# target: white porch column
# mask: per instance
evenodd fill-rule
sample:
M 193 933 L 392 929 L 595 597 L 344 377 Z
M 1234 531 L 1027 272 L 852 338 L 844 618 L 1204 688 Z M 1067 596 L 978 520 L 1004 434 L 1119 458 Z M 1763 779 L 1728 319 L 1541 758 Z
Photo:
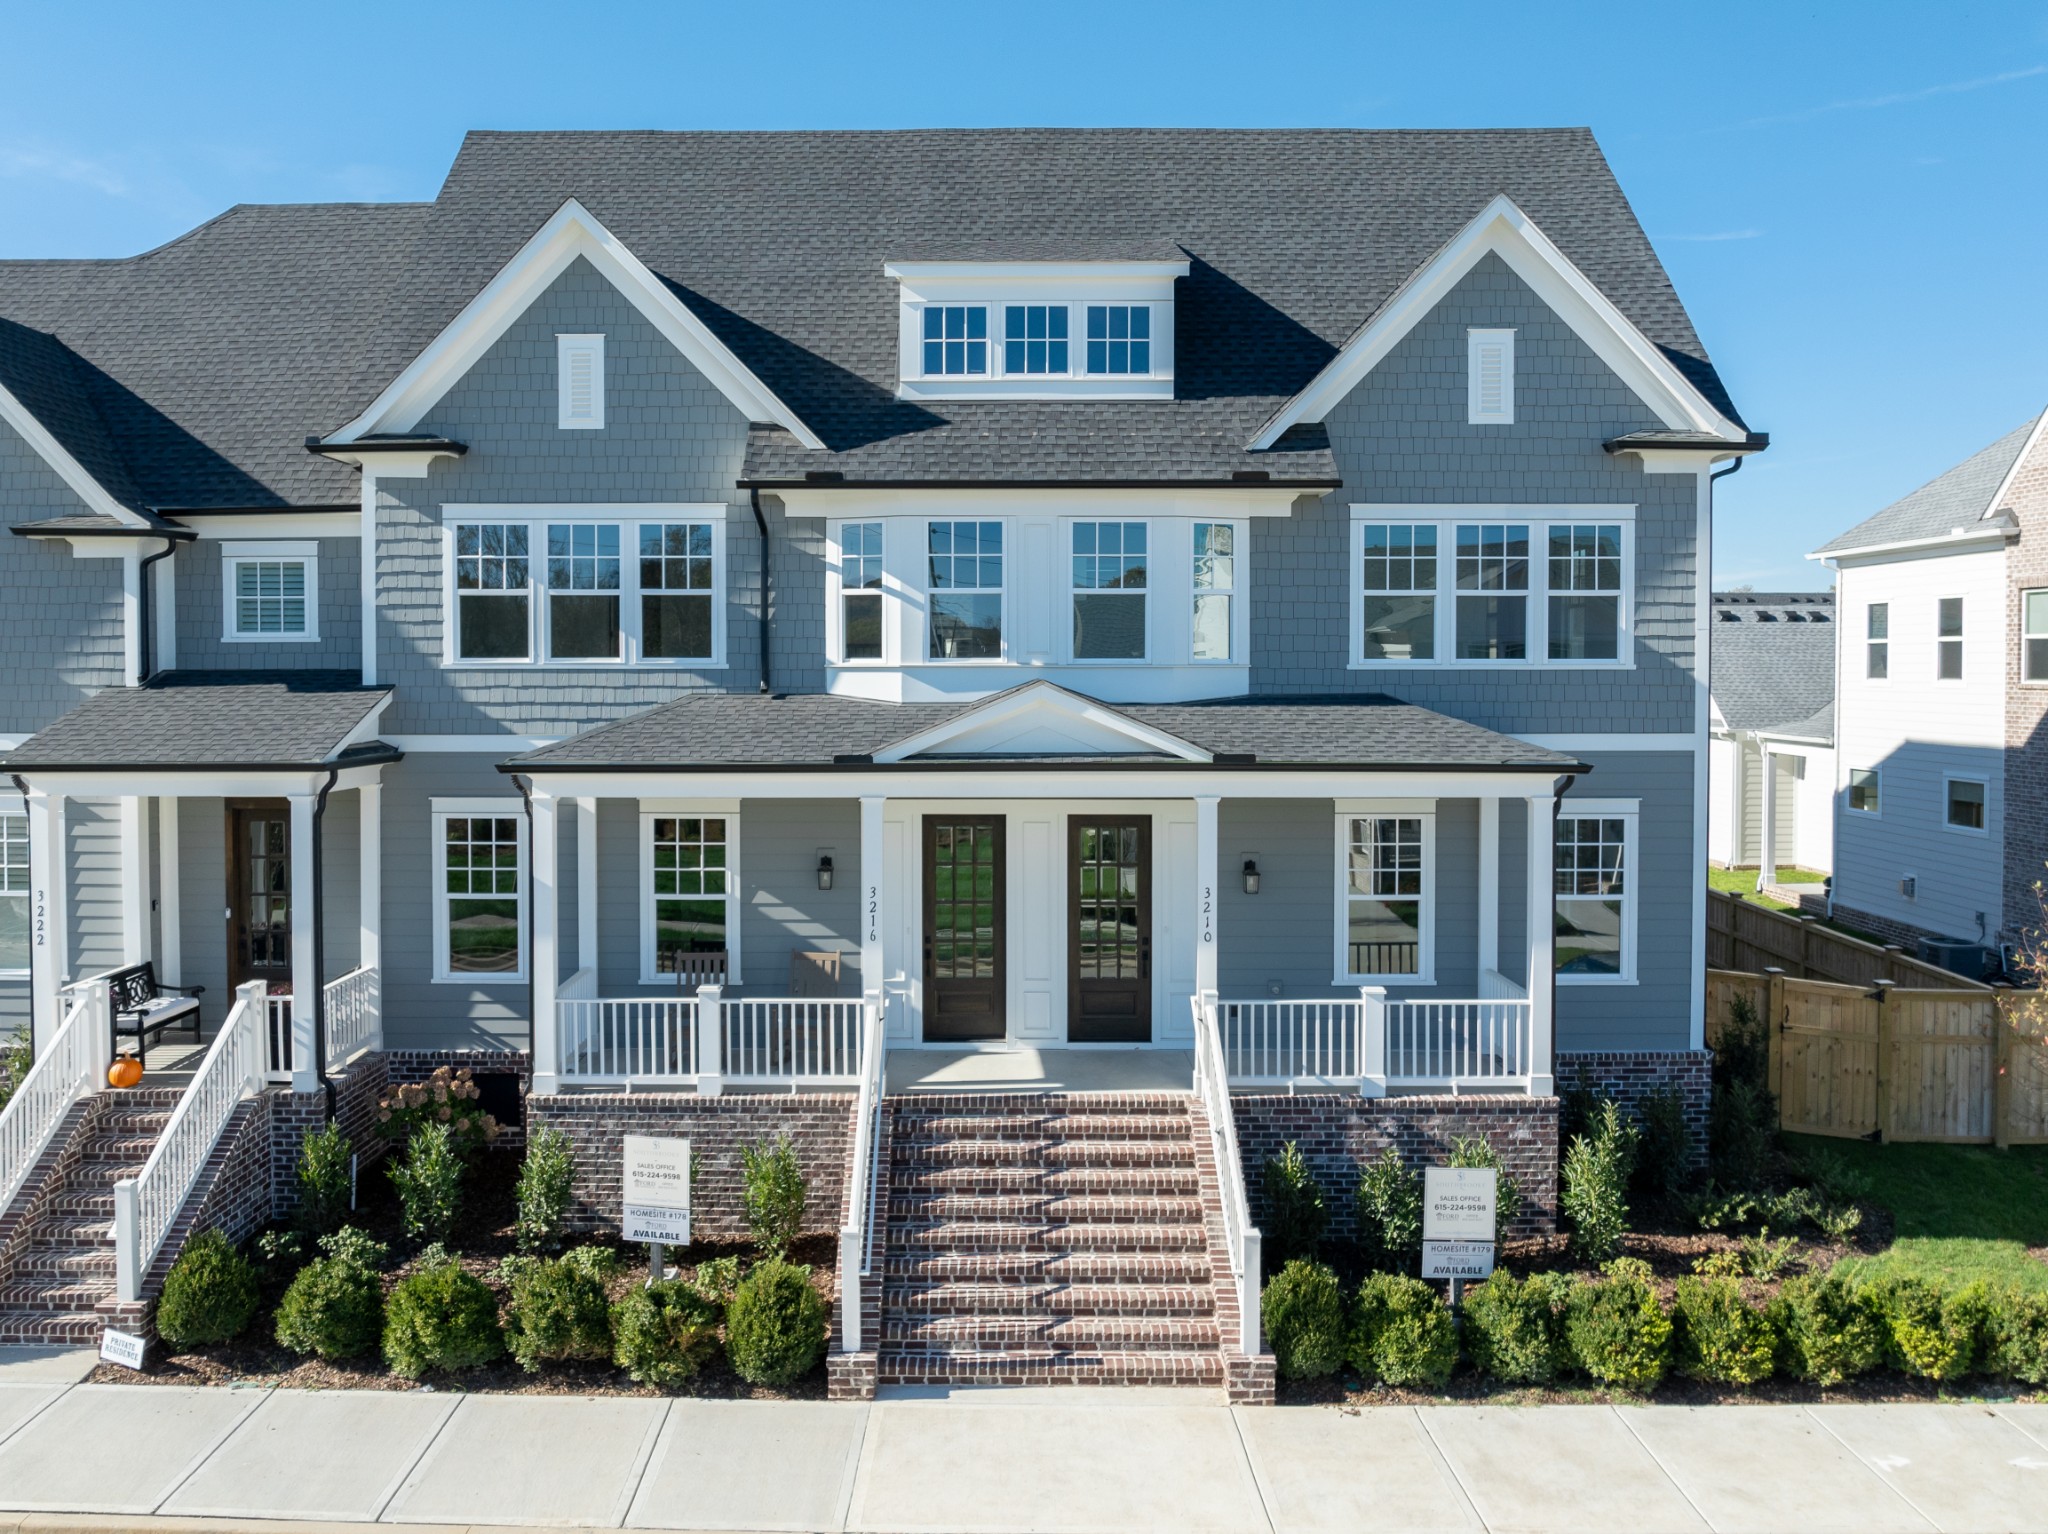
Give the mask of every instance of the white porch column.
M 159 949 L 157 960 L 159 977 L 167 986 L 183 985 L 180 820 L 180 800 L 174 797 L 157 798 L 158 861 L 160 885 L 158 908 Z
M 1500 863 L 1500 799 L 1493 797 L 1479 799 L 1477 964 L 1482 997 L 1486 995 L 1486 976 L 1499 971 Z
M 1553 984 L 1555 925 L 1554 892 L 1554 799 L 1548 795 L 1531 795 L 1526 801 L 1528 818 L 1527 855 L 1527 983 L 1531 1012 L 1530 1091 L 1533 1096 L 1554 1095 L 1553 1039 L 1554 1035 Z
M 577 891 L 578 895 L 577 968 L 590 973 L 592 986 L 596 984 L 598 939 L 598 891 L 597 800 L 593 797 L 576 798 Z
M 381 963 L 382 826 L 381 821 L 381 783 L 368 783 L 358 788 L 358 848 L 359 964 L 376 974 L 371 994 L 376 1016 L 372 1047 L 381 1049 L 384 1044 L 382 1008 L 384 980 Z
M 150 879 L 147 832 L 147 800 L 130 794 L 118 800 L 122 882 L 122 964 L 136 965 L 152 957 L 149 927 L 151 914 L 149 893 Z
M 884 812 L 886 800 L 881 796 L 863 796 L 860 801 L 860 950 L 862 995 L 880 996 L 883 990 L 885 962 L 883 935 Z
M 1207 995 L 1218 991 L 1219 956 L 1217 922 L 1219 891 L 1218 819 L 1220 800 L 1218 796 L 1196 796 L 1195 801 L 1196 813 L 1196 925 L 1195 988 L 1197 995 Z
M 1776 883 L 1777 846 L 1776 841 L 1777 795 L 1775 755 L 1759 741 L 1758 747 L 1760 759 L 1761 835 L 1758 886 Z
M 288 795 L 290 822 L 290 895 L 292 919 L 292 1089 L 296 1094 L 318 1091 L 316 1022 L 318 990 L 321 984 L 315 957 L 315 918 L 317 899 L 315 890 L 313 849 L 317 796 L 309 794 Z
M 63 799 L 31 785 L 27 797 L 31 867 L 31 911 L 32 1027 L 35 1047 L 40 1054 L 62 1023 L 60 992 L 68 967 Z
M 556 796 L 536 783 L 531 794 L 531 926 L 532 1004 L 531 1035 L 533 1070 L 532 1092 L 538 1095 L 554 1095 L 559 1087 L 557 992 L 559 978 L 557 802 Z

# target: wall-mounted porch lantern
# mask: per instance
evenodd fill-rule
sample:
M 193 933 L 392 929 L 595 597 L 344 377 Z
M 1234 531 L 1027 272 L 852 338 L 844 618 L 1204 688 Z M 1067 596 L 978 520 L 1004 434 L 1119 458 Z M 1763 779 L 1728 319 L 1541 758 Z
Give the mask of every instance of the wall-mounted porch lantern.
M 828 854 L 820 854 L 817 866 L 817 886 L 820 891 L 831 891 L 834 885 L 834 867 L 832 857 Z
M 1244 892 L 1248 895 L 1255 895 L 1259 893 L 1261 880 L 1261 876 L 1255 860 L 1248 858 L 1244 861 L 1242 873 Z

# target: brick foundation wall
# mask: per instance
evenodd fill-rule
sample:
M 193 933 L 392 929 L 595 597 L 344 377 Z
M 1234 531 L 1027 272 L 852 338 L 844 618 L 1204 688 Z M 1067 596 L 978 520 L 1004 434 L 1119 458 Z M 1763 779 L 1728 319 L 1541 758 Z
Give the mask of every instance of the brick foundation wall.
M 527 1099 L 529 1125 L 556 1127 L 569 1135 L 575 1152 L 575 1178 L 568 1224 L 573 1230 L 616 1230 L 620 1220 L 623 1139 L 629 1134 L 688 1138 L 692 1143 L 692 1233 L 698 1239 L 738 1239 L 746 1236 L 740 1147 L 790 1136 L 808 1185 L 804 1234 L 835 1233 L 843 1215 L 854 1099 L 851 1093 L 700 1096 L 665 1093 L 555 1095 Z
M 1391 1145 L 1412 1169 L 1447 1160 L 1455 1136 L 1485 1136 L 1519 1184 L 1527 1202 L 1514 1230 L 1525 1235 L 1555 1230 L 1560 1105 L 1557 1099 L 1496 1096 L 1363 1098 L 1344 1094 L 1234 1096 L 1238 1140 L 1255 1221 L 1263 1225 L 1269 1218 L 1263 1187 L 1263 1164 L 1289 1140 L 1298 1143 L 1323 1190 L 1333 1238 L 1352 1239 L 1358 1234 L 1354 1198 L 1360 1169 Z
M 1900 946 L 1908 956 L 1918 957 L 1920 939 L 1927 937 L 1957 936 L 1908 925 L 1887 917 L 1861 910 L 1837 900 L 1833 914 L 1835 920 L 1883 942 Z M 1828 915 L 1825 896 L 1802 895 L 1799 905 L 1801 914 L 1823 917 Z
M 389 1145 L 374 1129 L 377 1097 L 387 1088 L 387 1058 L 374 1050 L 329 1073 L 335 1089 L 336 1118 L 359 1160 L 359 1176 L 383 1158 Z M 271 1177 L 273 1218 L 284 1218 L 295 1211 L 299 1202 L 296 1169 L 304 1134 L 321 1129 L 326 1118 L 326 1092 L 299 1093 L 285 1088 L 272 1093 L 271 1122 Z
M 1711 1088 L 1712 1055 L 1710 1050 L 1654 1052 L 1609 1051 L 1593 1052 L 1559 1052 L 1555 1062 L 1557 1088 L 1563 1092 L 1584 1084 L 1598 1095 L 1615 1099 L 1623 1108 L 1633 1113 L 1647 1094 L 1665 1086 L 1676 1086 L 1685 1100 L 1686 1121 L 1693 1138 L 1694 1165 L 1705 1164 Z
M 442 1065 L 457 1070 L 467 1068 L 476 1076 L 507 1074 L 517 1077 L 518 1097 L 524 1103 L 531 1089 L 532 1066 L 530 1052 L 497 1049 L 389 1050 L 381 1053 L 388 1085 L 395 1086 L 428 1079 Z M 502 1126 L 497 1145 L 501 1148 L 520 1148 L 525 1143 L 525 1126 L 520 1116 L 495 1110 Z

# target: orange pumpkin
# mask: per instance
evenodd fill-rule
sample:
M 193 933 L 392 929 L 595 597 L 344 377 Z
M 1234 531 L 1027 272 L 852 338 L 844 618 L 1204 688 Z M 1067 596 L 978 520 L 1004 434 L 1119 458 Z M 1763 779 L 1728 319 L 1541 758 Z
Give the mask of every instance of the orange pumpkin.
M 111 1064 L 108 1071 L 108 1084 L 119 1089 L 132 1088 L 140 1083 L 144 1074 L 140 1061 L 134 1055 L 120 1054 Z

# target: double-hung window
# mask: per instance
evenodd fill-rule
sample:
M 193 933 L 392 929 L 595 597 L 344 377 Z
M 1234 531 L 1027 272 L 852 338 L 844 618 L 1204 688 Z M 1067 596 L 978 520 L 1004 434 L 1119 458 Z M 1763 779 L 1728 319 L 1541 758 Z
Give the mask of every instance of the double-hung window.
M 517 800 L 460 802 L 434 801 L 436 978 L 445 982 L 508 983 L 524 981 L 524 891 L 525 821 Z
M 1232 658 L 1237 562 L 1234 524 L 1195 522 L 1193 529 L 1193 568 L 1192 659 L 1199 661 L 1227 661 Z
M 1617 660 L 1621 614 L 1621 528 L 1615 524 L 1551 525 L 1548 536 L 1548 657 L 1553 660 Z
M 1963 599 L 1959 597 L 1938 599 L 1937 622 L 1937 675 L 1939 680 L 1960 680 L 1963 675 Z
M 641 627 L 641 654 L 650 660 L 711 659 L 714 653 L 716 525 L 693 523 L 642 524 L 638 530 Z
M 1427 983 L 1432 979 L 1433 815 L 1419 812 L 1338 815 L 1340 882 L 1339 979 L 1348 982 L 1383 980 Z
M 620 527 L 615 523 L 550 524 L 547 530 L 548 650 L 549 659 L 612 660 L 621 659 L 621 586 Z
M 1150 306 L 1142 304 L 1096 304 L 1086 306 L 1086 368 L 1090 375 L 1148 375 L 1152 370 Z
M 642 812 L 643 918 L 643 982 L 671 980 L 688 988 L 693 980 L 708 982 L 736 975 L 738 873 L 737 868 L 738 820 L 728 806 L 681 806 Z
M 454 528 L 455 656 L 463 660 L 525 660 L 533 657 L 529 558 L 530 528 L 524 523 L 460 522 Z
M 2021 593 L 2022 619 L 2021 660 L 2023 681 L 2031 683 L 2048 682 L 2048 590 L 2029 590 Z
M 922 310 L 923 370 L 926 376 L 972 376 L 988 374 L 988 309 L 981 305 L 950 305 L 930 304 Z
M 1438 574 L 1438 527 L 1430 524 L 1367 524 L 1362 528 L 1362 658 L 1371 661 L 1412 662 L 1434 660 Z
M 1064 304 L 1018 304 L 1005 307 L 1003 370 L 1009 376 L 1062 375 L 1069 374 L 1069 307 Z
M 996 521 L 935 521 L 928 523 L 928 655 L 931 660 L 1000 660 L 1003 653 L 1003 610 L 1004 558 L 1003 523 Z
M 0 973 L 27 973 L 30 964 L 31 898 L 28 816 L 22 812 L 0 812 Z
M 839 536 L 840 630 L 841 659 L 845 661 L 878 660 L 883 659 L 883 522 L 843 523 Z
M 1889 603 L 1872 603 L 1866 609 L 1866 676 L 1870 679 L 1886 679 L 1888 675 L 1889 627 Z
M 1071 529 L 1073 655 L 1076 660 L 1110 660 L 1143 659 L 1146 654 L 1147 600 L 1147 525 L 1142 522 L 1076 522 Z
M 1456 608 L 1455 654 L 1459 660 L 1524 660 L 1528 657 L 1529 525 L 1484 523 L 1457 525 L 1455 568 Z
M 1556 973 L 1561 982 L 1631 982 L 1635 976 L 1635 923 L 1633 870 L 1637 806 L 1628 801 L 1579 804 L 1573 813 L 1561 814 L 1556 821 L 1554 864 Z
M 222 546 L 224 602 L 224 639 L 231 642 L 311 641 L 318 638 L 317 591 L 317 544 L 309 541 L 285 543 L 229 543 Z

